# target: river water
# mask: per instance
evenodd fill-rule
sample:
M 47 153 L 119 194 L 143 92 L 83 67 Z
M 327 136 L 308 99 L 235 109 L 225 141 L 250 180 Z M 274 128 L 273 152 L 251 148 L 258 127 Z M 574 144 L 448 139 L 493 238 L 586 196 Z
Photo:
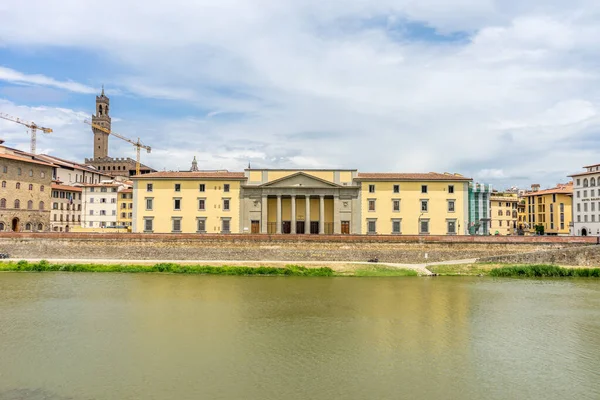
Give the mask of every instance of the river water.
M 42 273 L 0 273 L 0 399 L 64 400 L 69 399 L 222 399 L 275 400 L 366 399 L 600 399 L 600 280 L 529 280 L 478 278 L 288 278 L 125 274 Z

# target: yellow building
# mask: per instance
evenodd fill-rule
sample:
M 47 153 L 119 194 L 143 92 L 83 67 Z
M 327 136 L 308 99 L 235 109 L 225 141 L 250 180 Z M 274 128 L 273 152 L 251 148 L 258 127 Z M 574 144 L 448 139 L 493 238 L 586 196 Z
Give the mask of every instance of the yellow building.
M 130 228 L 132 226 L 133 204 L 133 189 L 125 189 L 118 193 L 117 204 L 117 226 L 122 227 Z
M 543 190 L 539 190 L 539 185 L 532 185 L 532 191 L 526 192 L 523 196 L 526 201 L 527 223 L 529 226 L 529 233 L 536 234 L 536 226 L 543 226 L 544 233 L 550 235 L 568 235 L 570 232 L 570 225 L 572 221 L 572 211 L 573 181 L 566 184 L 559 184 L 554 188 Z
M 469 214 L 468 205 L 468 184 L 472 180 L 457 174 L 443 174 L 433 173 L 421 174 L 399 173 L 360 173 L 356 180 L 361 186 L 360 194 L 361 200 L 361 232 L 368 234 L 431 234 L 435 235 L 458 234 L 463 234 L 467 231 Z
M 177 233 L 239 233 L 240 191 L 241 184 L 245 179 L 244 173 L 226 172 L 155 172 L 134 177 L 133 203 L 134 207 L 132 226 L 134 232 Z
M 528 219 L 526 199 L 519 197 L 519 201 L 517 204 L 517 212 L 518 218 L 517 227 L 519 234 L 523 234 L 529 231 Z
M 462 234 L 467 229 L 468 209 L 468 185 L 470 179 L 454 174 L 400 174 L 380 173 L 362 174 L 354 170 L 290 170 L 248 169 L 241 173 L 221 171 L 158 172 L 135 177 L 133 196 L 134 211 L 133 232 L 296 234 Z
M 491 235 L 512 235 L 517 233 L 518 213 L 517 207 L 519 200 L 517 193 L 508 193 L 494 192 L 490 197 L 491 222 L 490 231 Z

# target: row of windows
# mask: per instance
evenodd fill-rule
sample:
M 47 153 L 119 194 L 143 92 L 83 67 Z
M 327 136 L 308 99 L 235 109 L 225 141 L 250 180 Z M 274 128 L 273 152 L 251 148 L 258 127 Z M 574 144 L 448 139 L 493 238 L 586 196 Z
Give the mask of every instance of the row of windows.
M 127 218 L 131 219 L 132 217 L 132 213 L 121 213 L 121 218 Z
M 80 211 L 81 209 L 81 204 L 77 204 L 77 205 L 67 203 L 69 204 L 66 204 L 66 210 L 68 211 L 72 209 L 74 211 Z M 63 210 L 65 207 L 64 208 L 64 203 L 60 203 L 54 202 L 52 205 L 53 210 Z
M 7 182 L 6 181 L 2 181 L 1 183 L 1 187 L 4 188 L 8 187 L 7 186 Z M 19 182 L 17 182 L 15 186 L 16 189 L 21 189 L 21 183 Z M 29 191 L 33 190 L 34 186 L 33 184 L 29 184 L 28 187 Z M 45 188 L 44 184 L 40 186 L 40 191 L 43 192 L 44 192 Z
M 119 166 L 112 166 L 112 170 L 115 171 L 127 171 L 127 169 L 124 165 L 123 167 Z M 105 166 L 100 166 L 99 165 L 98 170 L 106 171 L 107 170 L 111 171 L 111 166 L 108 166 L 108 168 Z
M 590 221 L 588 221 L 588 215 L 584 215 L 583 218 L 583 222 L 596 222 L 595 217 L 595 215 L 591 215 L 590 217 Z M 582 222 L 582 217 L 583 216 L 579 215 L 577 217 L 577 222 Z M 600 222 L 600 214 L 598 217 L 598 222 Z
M 53 220 L 56 222 L 59 220 L 61 222 L 63 222 L 63 215 L 58 216 L 57 214 L 54 214 Z M 74 222 L 75 222 L 76 218 L 75 214 L 71 216 L 71 221 Z M 64 217 L 65 222 L 69 222 L 69 217 L 68 215 Z M 77 221 L 80 222 L 81 222 L 81 217 L 79 214 L 77 217 Z
M 173 233 L 178 233 L 182 231 L 182 218 L 178 217 L 173 217 L 171 221 Z M 199 217 L 201 218 L 196 218 L 196 227 L 198 233 L 206 233 L 206 218 Z M 227 218 L 221 218 L 221 233 L 230 233 L 231 229 L 231 220 Z M 148 218 L 144 218 L 144 232 L 152 232 L 154 219 L 150 217 Z
M 17 170 L 17 175 L 20 176 L 22 175 L 22 170 L 19 166 L 16 170 Z M 8 173 L 8 168 L 7 166 L 3 166 L 2 169 L 3 173 Z M 28 173 L 29 176 L 32 177 L 34 176 L 34 172 L 33 169 L 30 169 Z M 43 171 L 40 172 L 40 177 L 43 178 L 45 178 L 45 172 Z
M 401 199 L 393 199 L 392 202 L 392 211 L 396 212 L 400 212 L 400 207 Z M 368 211 L 372 212 L 376 211 L 376 199 L 368 199 Z M 421 212 L 428 212 L 429 210 L 428 206 L 429 200 L 420 200 L 421 208 Z M 455 200 L 447 200 L 447 208 L 448 212 L 455 212 Z
M 517 218 L 517 211 L 513 211 L 512 214 L 512 218 Z M 498 216 L 503 216 L 504 214 L 502 210 L 499 210 L 498 212 Z M 511 214 L 511 212 L 510 211 L 506 211 L 506 216 L 510 216 Z
M 121 199 L 132 199 L 133 197 L 133 193 L 122 193 L 121 195 Z
M 106 216 L 107 215 L 106 210 L 99 210 L 97 214 L 94 210 L 90 210 L 89 213 L 90 216 L 98 215 L 102 216 Z M 116 216 L 116 210 L 112 210 L 111 213 L 111 215 Z
M 376 191 L 376 185 L 374 184 L 369 184 L 369 193 L 375 193 Z M 400 186 L 399 184 L 395 184 L 394 186 L 393 184 L 393 193 L 400 193 Z M 428 185 L 421 185 L 421 193 L 426 194 L 428 193 Z M 454 185 L 448 185 L 448 193 L 453 195 L 454 191 Z
M 5 198 L 1 198 L 3 199 L 0 199 L 0 209 L 6 209 L 7 205 L 7 202 Z M 21 207 L 21 203 L 18 199 L 14 201 L 14 209 L 20 209 Z M 27 203 L 27 209 L 29 210 L 33 210 L 34 201 L 30 200 Z M 40 201 L 38 205 L 39 211 L 43 211 L 45 207 L 44 201 Z
M 149 192 L 153 192 L 153 184 L 149 182 L 146 186 L 146 191 Z M 181 190 L 181 184 L 179 183 L 175 183 L 174 186 L 174 191 L 176 192 L 180 192 Z M 206 184 L 199 184 L 199 192 L 205 192 L 206 190 Z M 230 192 L 230 184 L 224 184 L 223 187 L 223 192 Z M 221 189 L 220 185 L 219 187 L 215 186 L 213 190 L 219 190 Z
M 588 196 L 588 191 L 586 190 L 582 190 L 584 191 L 578 190 L 580 191 L 576 191 L 576 194 L 577 198 L 582 198 L 580 197 L 587 198 Z M 592 189 L 590 191 L 590 197 L 594 197 L 595 195 L 595 191 L 596 190 Z M 599 188 L 598 194 L 600 195 L 600 190 Z M 583 195 L 582 197 L 582 193 L 583 191 Z
M 590 186 L 592 187 L 596 186 L 596 179 L 592 177 L 588 183 L 588 179 L 586 178 L 583 179 L 583 187 L 586 187 Z M 577 186 L 580 186 L 581 184 L 581 180 L 579 177 L 577 180 Z M 598 179 L 598 185 L 600 185 L 600 179 Z
M 132 209 L 133 207 L 133 203 L 128 203 L 130 204 L 125 203 L 121 203 L 121 209 L 128 209 L 126 208 Z
M 173 198 L 173 210 L 180 211 L 182 208 L 182 198 Z M 222 208 L 225 212 L 230 210 L 231 200 L 228 198 L 223 198 L 222 201 Z M 206 198 L 201 198 L 197 200 L 198 210 L 202 211 L 206 210 Z M 145 198 L 146 206 L 146 211 L 153 211 L 153 204 L 154 198 Z
M 419 223 L 419 234 L 430 234 L 430 219 L 421 219 Z M 367 219 L 367 234 L 377 234 L 377 219 Z M 457 234 L 457 224 L 456 220 L 446 220 L 447 234 Z M 392 219 L 392 234 L 401 234 L 401 219 Z
M 587 203 L 583 203 L 583 212 L 588 212 L 588 204 L 590 205 L 589 208 L 591 212 L 595 211 L 595 202 L 585 202 Z M 581 203 L 577 203 L 576 210 L 577 208 L 577 212 L 581 212 Z M 600 212 L 600 202 L 598 202 L 598 209 Z
M 107 199 L 105 198 L 99 198 L 99 202 L 102 203 L 107 203 Z M 110 199 L 111 200 L 110 203 L 115 204 L 117 202 L 115 197 Z M 91 197 L 89 199 L 89 203 L 95 203 L 95 198 Z
M 100 192 L 108 192 L 108 188 L 106 187 L 100 187 Z M 113 192 L 118 192 L 118 188 L 116 187 L 112 187 L 110 191 Z M 90 187 L 90 192 L 94 192 L 96 191 L 95 189 L 97 188 L 93 187 Z
M 81 193 L 74 193 L 62 191 L 53 190 L 52 193 L 52 197 L 55 198 L 71 199 L 76 200 L 81 200 Z
M 32 231 L 35 226 L 36 225 L 31 223 L 27 223 L 26 222 L 24 231 Z M 3 222 L 0 222 L 0 231 L 4 231 L 7 229 L 7 225 Z M 38 223 L 37 226 L 37 231 L 43 231 L 44 226 L 43 225 L 42 223 Z

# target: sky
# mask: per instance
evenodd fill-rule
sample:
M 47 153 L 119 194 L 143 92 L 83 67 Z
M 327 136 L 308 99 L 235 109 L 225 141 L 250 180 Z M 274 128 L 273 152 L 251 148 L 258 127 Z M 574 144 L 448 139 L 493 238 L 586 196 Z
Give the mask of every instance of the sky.
M 103 84 L 110 99 L 114 131 L 152 146 L 152 154 L 142 154 L 142 162 L 158 170 L 188 170 L 195 155 L 201 169 L 273 168 L 350 168 L 365 172 L 456 172 L 501 189 L 514 186 L 525 188 L 536 182 L 547 188 L 563 181 L 586 165 L 600 163 L 600 3 L 596 0 L 304 0 L 146 0 L 143 7 L 133 0 L 3 0 L 0 4 L 0 111 L 54 129 L 50 135 L 38 133 L 38 151 L 78 161 L 92 156 L 92 131 L 83 121 L 94 112 L 95 98 Z M 0 119 L 0 136 L 9 146 L 28 150 L 29 136 L 25 127 Z M 135 157 L 134 147 L 114 137 L 110 139 L 110 157 Z

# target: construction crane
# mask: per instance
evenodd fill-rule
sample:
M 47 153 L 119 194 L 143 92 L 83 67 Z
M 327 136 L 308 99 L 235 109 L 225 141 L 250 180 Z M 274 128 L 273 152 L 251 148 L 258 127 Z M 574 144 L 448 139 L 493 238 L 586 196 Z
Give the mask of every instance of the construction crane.
M 145 145 L 141 142 L 138 136 L 137 142 L 132 140 L 117 133 L 101 126 L 96 124 L 89 120 L 84 120 L 84 124 L 85 123 L 89 125 L 93 128 L 114 136 L 123 140 L 133 145 L 136 149 L 136 175 L 140 175 L 140 153 L 142 148 L 148 151 L 146 152 L 151 154 L 151 147 Z
M 30 150 L 32 154 L 36 154 L 36 142 L 37 130 L 41 130 L 42 132 L 47 134 L 53 132 L 53 130 L 49 128 L 42 127 L 32 122 L 28 122 L 23 120 L 4 113 L 0 112 L 0 118 L 14 122 L 25 126 L 30 129 L 31 133 L 31 137 Z

